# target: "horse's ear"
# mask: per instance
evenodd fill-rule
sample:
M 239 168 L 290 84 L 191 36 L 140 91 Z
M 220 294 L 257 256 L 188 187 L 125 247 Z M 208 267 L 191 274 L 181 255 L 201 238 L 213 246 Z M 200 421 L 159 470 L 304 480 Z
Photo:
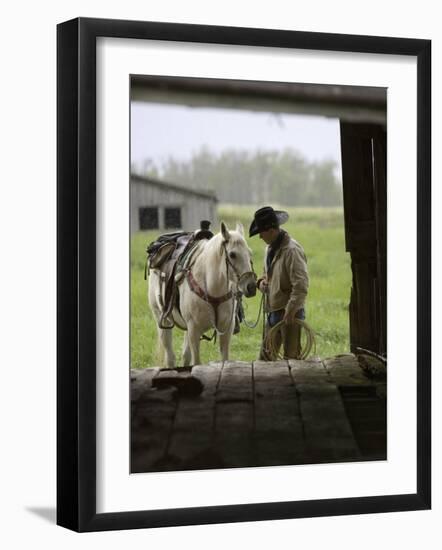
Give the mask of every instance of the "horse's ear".
M 243 237 L 244 235 L 244 228 L 242 223 L 241 222 L 237 222 L 236 227 L 236 231 L 240 233 Z
M 225 223 L 222 220 L 221 225 L 221 233 L 223 237 L 224 241 L 228 241 L 230 238 L 230 234 Z

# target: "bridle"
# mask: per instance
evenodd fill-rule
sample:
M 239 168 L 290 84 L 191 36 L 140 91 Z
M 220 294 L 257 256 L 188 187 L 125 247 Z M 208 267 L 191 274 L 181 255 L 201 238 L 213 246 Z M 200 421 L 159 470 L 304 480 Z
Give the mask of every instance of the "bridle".
M 225 257 L 226 263 L 226 270 L 227 280 L 229 280 L 229 267 L 231 268 L 235 275 L 237 279 L 236 283 L 239 288 L 241 282 L 244 278 L 252 276 L 256 282 L 257 276 L 253 268 L 253 263 L 251 259 L 250 260 L 252 270 L 240 274 L 238 270 L 230 260 L 227 249 L 225 240 L 222 245 L 224 250 Z

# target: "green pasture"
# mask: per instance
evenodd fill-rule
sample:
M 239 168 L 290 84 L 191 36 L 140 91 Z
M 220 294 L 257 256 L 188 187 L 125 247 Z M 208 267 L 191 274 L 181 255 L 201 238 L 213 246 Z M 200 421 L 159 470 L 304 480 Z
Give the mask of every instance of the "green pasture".
M 306 307 L 307 321 L 316 333 L 316 356 L 325 357 L 349 351 L 349 329 L 348 310 L 351 282 L 350 257 L 345 251 L 343 217 L 342 208 L 289 208 L 290 219 L 283 227 L 303 245 L 307 256 L 310 279 L 310 289 Z M 161 365 L 161 357 L 158 350 L 156 325 L 147 303 L 147 283 L 144 279 L 145 253 L 146 245 L 158 236 L 159 231 L 143 231 L 133 235 L 131 241 L 131 368 L 142 368 Z M 262 323 L 253 330 L 242 324 L 240 333 L 232 337 L 231 359 L 250 361 L 257 358 L 260 346 Z M 237 221 L 241 221 L 247 231 L 255 208 L 250 207 L 222 205 L 219 209 L 219 219 L 225 221 L 229 227 L 234 228 Z M 257 236 L 247 240 L 253 251 L 253 262 L 258 276 L 262 270 L 265 244 Z M 218 346 L 204 340 L 201 344 L 201 359 L 204 363 L 219 359 Z M 258 292 L 256 297 L 243 300 L 248 322 L 256 321 L 261 294 Z M 178 365 L 180 364 L 183 333 L 175 328 L 174 333 L 174 346 Z M 215 232 L 220 228 L 213 228 Z

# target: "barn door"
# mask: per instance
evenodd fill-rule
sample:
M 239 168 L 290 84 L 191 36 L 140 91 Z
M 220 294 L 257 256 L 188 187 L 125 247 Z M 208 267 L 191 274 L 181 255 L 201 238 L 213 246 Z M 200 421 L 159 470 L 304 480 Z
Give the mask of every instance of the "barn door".
M 353 353 L 358 346 L 382 354 L 386 353 L 386 132 L 382 126 L 373 124 L 355 124 L 341 121 L 341 145 L 346 249 L 351 254 L 352 277 L 352 285 L 349 310 L 350 318 L 350 343 Z

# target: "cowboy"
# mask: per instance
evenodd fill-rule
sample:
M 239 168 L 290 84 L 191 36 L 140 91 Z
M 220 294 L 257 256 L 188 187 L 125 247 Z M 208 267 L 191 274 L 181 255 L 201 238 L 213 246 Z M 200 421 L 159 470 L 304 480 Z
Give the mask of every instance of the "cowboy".
M 287 212 L 274 210 L 271 206 L 265 206 L 256 211 L 249 230 L 249 236 L 259 235 L 267 245 L 265 254 L 263 276 L 257 281 L 257 285 L 261 292 L 265 294 L 266 302 L 266 321 L 260 355 L 261 360 L 273 360 L 277 358 L 271 357 L 264 341 L 270 329 L 282 320 L 281 330 L 276 333 L 273 349 L 278 350 L 283 343 L 284 359 L 299 358 L 301 353 L 301 326 L 294 320 L 298 319 L 305 320 L 305 311 L 304 307 L 308 289 L 309 281 L 306 257 L 302 246 L 280 227 L 289 217 Z

